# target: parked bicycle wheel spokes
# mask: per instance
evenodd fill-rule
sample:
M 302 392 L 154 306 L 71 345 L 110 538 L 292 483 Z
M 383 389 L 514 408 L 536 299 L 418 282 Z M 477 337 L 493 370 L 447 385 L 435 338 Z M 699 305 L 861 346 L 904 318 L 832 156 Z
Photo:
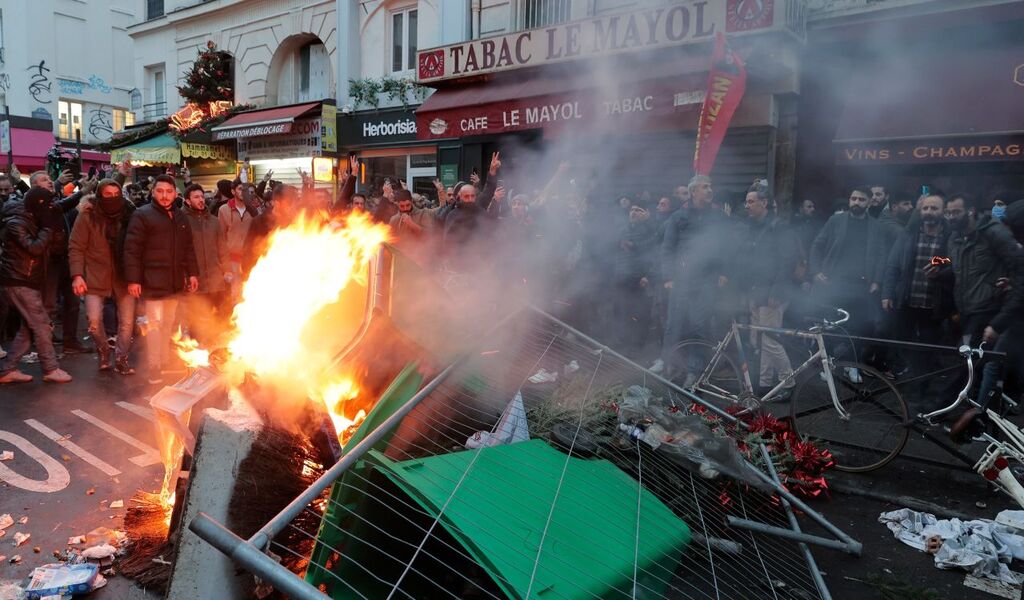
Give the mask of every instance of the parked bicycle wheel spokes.
M 741 396 L 743 389 L 741 372 L 733 358 L 726 351 L 716 355 L 717 344 L 695 339 L 682 341 L 676 348 L 672 366 L 674 374 L 672 378 L 673 382 L 683 387 L 689 388 L 699 380 L 700 391 L 731 403 Z
M 795 429 L 801 435 L 830 449 L 840 470 L 858 472 L 874 470 L 888 463 L 900 453 L 908 438 L 908 410 L 900 394 L 892 384 L 877 371 L 861 364 L 837 361 L 832 371 L 838 403 L 849 417 L 844 419 L 834 405 L 823 373 L 809 376 L 802 381 L 791 405 L 791 415 Z

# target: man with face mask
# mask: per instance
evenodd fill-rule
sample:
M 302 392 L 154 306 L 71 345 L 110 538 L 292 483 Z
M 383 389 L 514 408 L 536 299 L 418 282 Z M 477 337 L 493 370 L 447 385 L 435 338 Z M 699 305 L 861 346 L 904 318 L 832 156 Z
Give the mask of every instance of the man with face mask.
M 113 179 L 105 179 L 99 182 L 96 195 L 88 197 L 81 207 L 71 233 L 69 244 L 69 262 L 73 293 L 80 297 L 84 296 L 89 331 L 99 355 L 99 371 L 106 371 L 112 367 L 123 376 L 135 373 L 128 360 L 131 347 L 136 305 L 135 298 L 128 294 L 124 277 L 122 257 L 125 237 L 134 207 L 122 194 L 120 186 Z M 106 298 L 112 298 L 117 306 L 118 325 L 113 360 L 107 342 L 107 334 L 103 321 L 103 307 Z
M 951 272 L 954 281 L 953 294 L 956 307 L 959 312 L 963 343 L 976 347 L 981 342 L 984 329 L 998 313 L 1006 296 L 1005 289 L 1014 258 L 1017 253 L 1017 244 L 1007 228 L 997 220 L 979 214 L 975 200 L 966 194 L 957 194 L 947 204 L 946 213 L 952 232 L 949 244 L 949 254 L 951 261 Z
M 871 333 L 877 313 L 878 297 L 888 249 L 883 231 L 876 220 L 869 217 L 867 213 L 869 198 L 866 187 L 855 187 L 850 194 L 846 211 L 832 215 L 811 244 L 809 260 L 809 271 L 818 303 L 845 309 L 851 314 L 847 329 L 851 335 L 866 335 Z M 860 382 L 860 374 L 851 369 L 846 375 L 856 383 Z M 844 344 L 840 344 L 835 353 L 842 355 L 848 350 Z
M 22 324 L 10 347 L 7 355 L 0 364 L 0 384 L 29 382 L 34 378 L 18 370 L 19 363 L 34 342 L 44 374 L 43 381 L 58 383 L 69 383 L 72 377 L 60 368 L 53 342 L 49 316 L 44 307 L 42 295 L 54 232 L 62 223 L 54 218 L 50 206 L 54 193 L 43 187 L 35 187 L 26 193 L 24 200 L 12 200 L 6 203 L 0 215 L 3 233 L 0 239 L 0 282 L 9 301 L 21 314 Z

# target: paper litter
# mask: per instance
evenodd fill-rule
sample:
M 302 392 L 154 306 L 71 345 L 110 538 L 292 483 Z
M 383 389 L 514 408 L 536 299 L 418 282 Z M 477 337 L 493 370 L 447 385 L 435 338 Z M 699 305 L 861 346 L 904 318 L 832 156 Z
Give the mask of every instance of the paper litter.
M 100 560 L 114 556 L 117 550 L 114 546 L 107 544 L 102 544 L 90 547 L 82 551 L 81 555 L 87 559 Z
M 0 529 L 5 529 L 9 527 L 14 524 L 14 521 L 10 514 L 4 514 L 0 516 Z
M 528 381 L 535 384 L 556 382 L 558 379 L 558 371 L 550 372 L 542 368 L 528 378 Z
M 0 455 L 0 462 L 5 461 L 13 460 L 15 454 L 11 451 L 3 451 Z
M 67 544 L 70 545 L 83 544 L 86 540 L 85 536 L 74 536 L 69 538 Z
M 21 524 L 27 524 L 29 520 L 29 518 L 28 516 L 24 516 L 18 520 L 18 523 Z
M 13 537 L 14 541 L 14 546 L 20 546 L 26 542 L 32 535 L 27 533 L 16 532 Z
M 493 432 L 483 431 L 478 431 L 468 438 L 465 444 L 466 448 L 472 449 L 488 447 L 525 441 L 529 440 L 529 433 L 526 413 L 521 392 L 517 391 L 513 399 L 505 408 L 500 419 Z
M 1008 564 L 1014 559 L 1024 559 L 1024 538 L 1012 528 L 984 519 L 965 521 L 959 519 L 939 520 L 932 514 L 905 509 L 881 513 L 879 519 L 901 542 L 920 551 L 926 551 L 928 538 L 937 537 L 942 538 L 942 545 L 935 554 L 935 565 L 941 569 L 963 568 L 975 576 L 998 580 L 1013 585 L 1024 583 L 1024 575 L 1010 571 Z
M 25 589 L 25 599 L 30 600 L 38 600 L 48 596 L 68 594 L 86 594 L 106 583 L 97 584 L 102 577 L 99 573 L 97 565 L 85 564 L 48 564 L 33 570 L 28 585 Z
M 109 507 L 112 508 L 123 508 L 124 504 L 123 500 L 116 500 L 111 502 L 110 501 Z

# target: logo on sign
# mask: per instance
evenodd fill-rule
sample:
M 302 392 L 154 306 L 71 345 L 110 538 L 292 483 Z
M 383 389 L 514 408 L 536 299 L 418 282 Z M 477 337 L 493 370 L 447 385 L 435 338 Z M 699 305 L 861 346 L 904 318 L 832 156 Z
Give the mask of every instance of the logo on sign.
M 448 129 L 448 122 L 441 118 L 436 118 L 430 122 L 429 126 L 430 132 L 434 135 L 443 135 Z
M 444 75 L 445 66 L 443 49 L 439 49 L 434 51 L 420 54 L 418 67 L 420 79 L 440 77 Z
M 747 31 L 769 27 L 773 24 L 774 8 L 774 0 L 728 0 L 727 4 L 726 25 L 726 32 Z

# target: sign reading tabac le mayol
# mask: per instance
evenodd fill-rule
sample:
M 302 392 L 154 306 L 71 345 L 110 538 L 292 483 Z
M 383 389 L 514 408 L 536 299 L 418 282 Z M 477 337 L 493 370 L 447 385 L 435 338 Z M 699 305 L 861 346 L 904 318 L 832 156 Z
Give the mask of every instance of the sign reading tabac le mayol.
M 605 16 L 430 49 L 418 52 L 418 81 L 430 82 L 579 59 L 601 57 L 632 51 L 711 41 L 718 31 L 734 34 L 771 29 L 783 20 L 775 13 L 784 9 L 784 3 L 773 0 L 684 0 L 676 3 L 635 12 Z

